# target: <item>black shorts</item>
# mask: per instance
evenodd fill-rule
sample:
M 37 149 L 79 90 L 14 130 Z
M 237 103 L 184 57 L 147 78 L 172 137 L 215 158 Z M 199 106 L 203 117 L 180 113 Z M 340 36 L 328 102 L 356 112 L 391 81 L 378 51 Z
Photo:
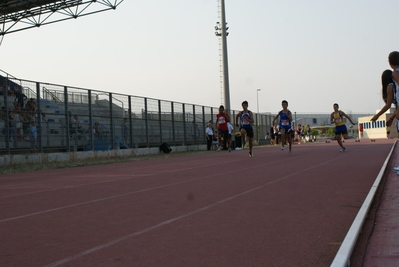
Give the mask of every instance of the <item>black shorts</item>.
M 218 129 L 218 135 L 222 137 L 223 137 L 224 140 L 230 140 L 230 139 L 229 135 L 228 130 L 222 130 Z
M 241 127 L 240 130 L 243 129 L 246 131 L 247 136 L 253 138 L 254 133 L 253 132 L 253 128 L 251 127 Z

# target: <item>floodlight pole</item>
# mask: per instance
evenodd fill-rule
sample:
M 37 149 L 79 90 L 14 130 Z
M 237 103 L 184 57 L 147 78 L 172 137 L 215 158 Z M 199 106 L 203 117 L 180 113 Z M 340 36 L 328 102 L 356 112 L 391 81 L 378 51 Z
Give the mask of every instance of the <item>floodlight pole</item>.
M 224 0 L 220 0 L 220 10 L 221 22 L 217 22 L 217 24 L 215 27 L 216 32 L 215 33 L 217 37 L 221 37 L 222 45 L 222 61 L 223 81 L 223 85 L 224 103 L 223 103 L 225 108 L 229 113 L 230 111 L 230 100 L 229 85 L 228 62 L 227 41 L 228 29 L 226 21 L 225 9 L 225 5 Z
M 258 94 L 260 90 L 261 92 L 261 89 L 257 89 L 257 109 L 256 120 L 257 136 L 257 140 L 258 144 L 259 142 L 260 128 L 259 130 L 260 125 L 259 120 L 260 120 L 259 107 L 259 99 Z

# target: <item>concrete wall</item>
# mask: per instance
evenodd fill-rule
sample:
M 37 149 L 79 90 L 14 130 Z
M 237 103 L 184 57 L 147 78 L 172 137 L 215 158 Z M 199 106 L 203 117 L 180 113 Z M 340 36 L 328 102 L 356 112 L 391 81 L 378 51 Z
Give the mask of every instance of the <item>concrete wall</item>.
M 73 161 L 77 161 L 87 159 L 105 158 L 120 157 L 135 156 L 148 155 L 160 154 L 161 153 L 158 147 L 153 148 L 148 148 L 128 149 L 118 150 L 96 151 L 67 152 L 65 153 L 53 153 L 31 154 L 5 155 L 0 155 L 0 166 L 9 165 L 44 163 L 60 162 Z M 172 146 L 172 152 L 178 152 L 195 151 L 206 150 L 206 145 L 192 145 L 190 146 Z

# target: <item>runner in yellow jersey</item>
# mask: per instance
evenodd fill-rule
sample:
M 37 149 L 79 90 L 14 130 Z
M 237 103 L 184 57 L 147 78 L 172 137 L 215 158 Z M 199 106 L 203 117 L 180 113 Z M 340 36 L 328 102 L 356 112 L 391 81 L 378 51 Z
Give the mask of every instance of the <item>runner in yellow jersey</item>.
M 336 102 L 333 106 L 334 110 L 335 111 L 331 113 L 331 118 L 330 116 L 331 123 L 335 123 L 335 137 L 337 141 L 341 148 L 340 152 L 345 152 L 346 148 L 344 147 L 342 142 L 341 139 L 341 134 L 344 139 L 348 139 L 348 134 L 347 129 L 344 118 L 345 116 L 354 126 L 355 124 L 350 117 L 343 112 L 343 111 L 339 110 L 339 106 Z

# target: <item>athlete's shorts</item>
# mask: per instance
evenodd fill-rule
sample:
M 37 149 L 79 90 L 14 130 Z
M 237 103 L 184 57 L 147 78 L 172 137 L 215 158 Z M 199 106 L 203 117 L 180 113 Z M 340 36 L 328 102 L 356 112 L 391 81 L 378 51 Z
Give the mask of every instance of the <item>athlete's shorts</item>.
M 345 125 L 336 126 L 335 129 L 335 134 L 338 135 L 342 135 L 340 134 L 344 135 L 348 134 L 346 125 L 344 124 Z
M 228 130 L 222 130 L 218 129 L 218 135 L 222 137 L 223 137 L 224 140 L 230 140 L 230 139 L 229 135 Z
M 253 132 L 253 128 L 251 127 L 240 127 L 240 130 L 243 129 L 246 131 L 247 136 L 253 138 L 254 133 Z
M 292 130 L 291 126 L 287 125 L 288 126 L 280 126 L 280 129 L 285 129 L 285 133 L 290 133 Z

